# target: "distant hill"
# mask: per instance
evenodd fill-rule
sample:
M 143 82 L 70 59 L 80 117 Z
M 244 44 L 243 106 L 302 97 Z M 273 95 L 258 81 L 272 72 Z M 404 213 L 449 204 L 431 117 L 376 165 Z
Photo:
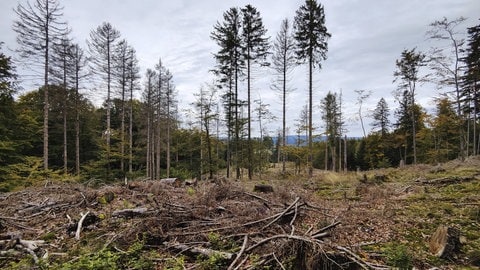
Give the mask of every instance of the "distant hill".
M 307 145 L 307 136 L 303 135 L 297 136 L 299 135 L 287 135 L 286 138 L 287 138 L 286 143 L 288 145 L 293 145 L 295 146 L 299 144 L 300 145 Z M 325 136 L 314 136 L 313 141 L 316 142 L 321 142 L 326 140 L 328 138 Z M 278 137 L 272 137 L 272 138 L 274 145 L 277 143 Z M 349 139 L 360 139 L 357 137 L 346 137 Z M 300 143 L 297 142 L 300 141 Z
M 287 135 L 286 138 L 286 144 L 289 145 L 307 145 L 307 136 L 303 135 L 297 136 L 299 135 Z M 326 140 L 326 136 L 317 136 L 313 138 L 314 143 L 315 142 L 324 141 Z M 274 145 L 276 144 L 279 137 L 272 137 L 272 138 Z

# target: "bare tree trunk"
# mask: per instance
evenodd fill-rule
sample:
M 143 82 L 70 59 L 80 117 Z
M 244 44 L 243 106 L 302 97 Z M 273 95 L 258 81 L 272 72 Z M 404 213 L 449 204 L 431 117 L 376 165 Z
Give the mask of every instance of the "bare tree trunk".
M 80 174 L 80 119 L 79 114 L 80 116 L 79 109 L 79 83 L 78 68 L 76 68 L 75 83 L 75 165 L 76 175 L 79 176 Z
M 166 138 L 167 136 L 166 157 L 166 177 L 169 178 L 170 176 L 170 158 L 171 160 L 170 153 L 170 143 L 171 139 L 170 130 L 170 123 L 171 125 L 170 118 L 170 102 L 170 82 L 168 79 L 167 84 L 167 118 L 166 116 L 167 124 L 167 133 Z
M 347 170 L 347 135 L 345 135 L 344 140 L 344 172 L 347 172 L 348 168 Z
M 63 81 L 63 89 L 64 93 L 63 106 L 63 113 L 62 111 L 63 117 L 63 158 L 64 174 L 68 174 L 68 151 L 67 146 L 68 148 L 67 139 L 67 106 L 68 96 L 66 72 L 66 56 L 64 56 Z
M 44 105 L 43 134 L 43 154 L 44 170 L 47 171 L 49 167 L 48 165 L 49 159 L 49 127 L 48 123 L 49 117 L 49 88 L 48 79 L 49 57 L 49 51 L 48 22 L 45 27 L 46 27 L 46 43 L 45 48 L 44 79 Z M 48 1 L 46 1 L 47 9 L 48 11 Z
M 131 175 L 133 171 L 133 121 L 133 76 L 130 77 L 132 77 L 130 83 L 130 93 L 129 112 L 129 145 L 128 150 L 129 148 L 129 154 L 128 171 Z
M 307 160 L 308 168 L 308 176 L 311 177 L 313 176 L 313 142 L 312 135 L 313 125 L 312 121 L 313 107 L 313 57 L 313 53 L 310 48 L 309 57 L 309 102 L 308 107 L 309 105 L 308 114 L 308 156 Z

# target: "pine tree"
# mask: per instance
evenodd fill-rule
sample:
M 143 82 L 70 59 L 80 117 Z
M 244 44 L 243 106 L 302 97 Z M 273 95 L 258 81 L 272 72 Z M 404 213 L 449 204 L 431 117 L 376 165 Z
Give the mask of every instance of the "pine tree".
M 328 46 L 327 42 L 331 35 L 327 30 L 325 23 L 325 17 L 323 5 L 318 4 L 316 0 L 306 0 L 304 5 L 301 6 L 296 12 L 294 23 L 294 35 L 296 42 L 296 55 L 299 62 L 308 62 L 309 74 L 309 85 L 308 114 L 308 143 L 309 155 L 308 159 L 309 173 L 310 178 L 313 173 L 313 150 L 312 135 L 313 125 L 312 121 L 313 107 L 313 69 L 316 67 L 321 68 L 321 61 L 326 59 L 326 54 L 328 50 Z
M 26 60 L 31 60 L 30 63 L 41 64 L 43 67 L 44 108 L 43 109 L 43 162 L 44 170 L 48 170 L 49 166 L 48 162 L 49 152 L 48 122 L 49 118 L 49 80 L 50 58 L 51 48 L 54 41 L 62 36 L 67 30 L 66 24 L 61 20 L 63 15 L 62 8 L 57 0 L 34 0 L 33 6 L 29 1 L 25 6 L 20 3 L 14 11 L 18 15 L 18 20 L 14 21 L 13 29 L 17 34 L 17 42 L 20 46 L 17 50 L 22 58 Z M 35 67 L 35 65 L 28 64 L 27 67 Z

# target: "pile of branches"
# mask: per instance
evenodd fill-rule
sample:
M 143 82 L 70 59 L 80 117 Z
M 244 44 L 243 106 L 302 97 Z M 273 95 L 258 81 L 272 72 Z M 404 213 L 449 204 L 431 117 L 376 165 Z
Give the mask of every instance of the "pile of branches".
M 5 212 L 0 218 L 0 257 L 4 260 L 17 260 L 22 254 L 31 256 L 36 260 L 54 255 L 63 256 L 81 240 L 87 241 L 95 236 L 94 240 L 117 250 L 123 250 L 139 239 L 144 243 L 144 248 L 157 251 L 159 255 L 157 262 L 160 266 L 170 258 L 184 257 L 192 270 L 198 268 L 198 257 L 215 258 L 220 269 L 253 269 L 257 267 L 270 266 L 276 269 L 387 269 L 354 253 L 356 248 L 336 242 L 336 234 L 342 227 L 342 218 L 331 213 L 329 209 L 314 205 L 294 194 L 280 194 L 276 192 L 267 194 L 247 192 L 244 188 L 229 184 L 203 183 L 197 187 L 176 187 L 152 181 L 132 182 L 127 186 L 112 186 L 94 189 L 82 186 L 62 185 L 3 195 L 0 206 Z

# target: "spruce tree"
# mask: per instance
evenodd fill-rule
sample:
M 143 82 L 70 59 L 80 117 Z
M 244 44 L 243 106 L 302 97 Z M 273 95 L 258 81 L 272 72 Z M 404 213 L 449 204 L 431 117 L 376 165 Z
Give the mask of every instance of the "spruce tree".
M 14 21 L 13 29 L 17 34 L 17 42 L 19 46 L 17 51 L 23 59 L 30 61 L 26 68 L 35 68 L 37 63 L 43 67 L 43 86 L 44 90 L 43 111 L 43 162 L 44 170 L 48 170 L 49 166 L 48 160 L 49 154 L 49 129 L 49 77 L 51 50 L 54 41 L 60 38 L 67 30 L 66 23 L 62 22 L 63 13 L 63 9 L 57 0 L 34 0 L 32 4 L 28 1 L 26 5 L 18 4 L 17 8 L 14 10 L 18 17 L 18 20 Z
M 284 19 L 281 24 L 281 28 L 277 35 L 273 45 L 272 67 L 275 73 L 276 79 L 272 87 L 272 88 L 280 93 L 282 105 L 282 138 L 281 145 L 284 149 L 286 146 L 286 113 L 287 109 L 286 105 L 287 101 L 287 94 L 291 91 L 288 87 L 289 76 L 294 66 L 295 61 L 294 50 L 294 41 L 290 31 L 290 25 L 288 19 Z M 283 151 L 278 151 L 281 152 L 282 162 L 282 173 L 286 173 L 286 160 L 287 154 Z
M 231 163 L 235 162 L 236 176 L 237 180 L 240 176 L 240 171 L 238 155 L 241 123 L 239 116 L 239 110 L 240 102 L 238 98 L 238 86 L 239 78 L 243 75 L 242 70 L 244 66 L 245 62 L 242 55 L 241 24 L 242 20 L 240 12 L 238 8 L 233 7 L 223 13 L 223 22 L 217 22 L 214 27 L 214 30 L 211 34 L 211 38 L 215 41 L 220 48 L 214 55 L 217 64 L 213 72 L 218 78 L 219 82 L 222 87 L 226 87 L 226 93 L 223 95 L 227 126 L 228 132 L 227 137 L 228 141 L 227 150 L 227 177 L 230 177 L 230 171 Z
M 327 58 L 326 54 L 328 50 L 328 46 L 327 42 L 331 35 L 327 30 L 325 23 L 324 7 L 315 0 L 306 0 L 304 5 L 300 6 L 296 13 L 294 21 L 294 37 L 296 41 L 296 48 L 295 50 L 297 58 L 300 63 L 308 63 L 309 76 L 308 99 L 308 145 L 309 153 L 308 158 L 309 174 L 310 178 L 313 174 L 313 146 L 312 137 L 313 125 L 312 121 L 313 103 L 313 71 L 315 67 L 321 68 L 321 62 Z
M 260 14 L 257 9 L 250 5 L 246 5 L 241 11 L 243 16 L 242 21 L 242 40 L 243 56 L 246 62 L 247 80 L 247 114 L 248 152 L 248 178 L 251 180 L 253 176 L 253 153 L 251 137 L 251 67 L 253 61 L 264 65 L 266 64 L 266 58 L 268 54 L 269 45 L 268 38 L 265 36 L 267 31 L 264 27 Z
M 417 83 L 421 81 L 420 72 L 420 68 L 426 65 L 425 54 L 420 52 L 416 52 L 415 48 L 410 50 L 404 50 L 401 54 L 401 58 L 396 61 L 397 70 L 394 72 L 395 82 L 399 82 L 398 89 L 403 92 L 406 107 L 412 123 L 411 124 L 413 155 L 413 164 L 417 164 L 416 141 L 416 137 L 417 125 L 416 120 L 419 115 L 416 115 L 415 92 L 417 87 Z
M 373 117 L 374 121 L 372 124 L 373 127 L 378 129 L 378 130 L 383 138 L 388 132 L 389 127 L 390 123 L 389 118 L 390 113 L 389 110 L 388 105 L 384 98 L 382 97 L 377 104 L 376 108 L 373 112 Z
M 111 122 L 111 98 L 112 90 L 111 92 L 114 61 L 114 51 L 117 39 L 120 37 L 120 32 L 113 27 L 110 23 L 105 22 L 90 32 L 90 40 L 87 40 L 89 51 L 91 56 L 90 61 L 92 71 L 102 78 L 104 80 L 107 87 L 106 108 L 106 129 L 104 133 L 106 140 L 106 153 L 107 172 L 106 176 L 108 181 L 110 177 L 110 154 Z

